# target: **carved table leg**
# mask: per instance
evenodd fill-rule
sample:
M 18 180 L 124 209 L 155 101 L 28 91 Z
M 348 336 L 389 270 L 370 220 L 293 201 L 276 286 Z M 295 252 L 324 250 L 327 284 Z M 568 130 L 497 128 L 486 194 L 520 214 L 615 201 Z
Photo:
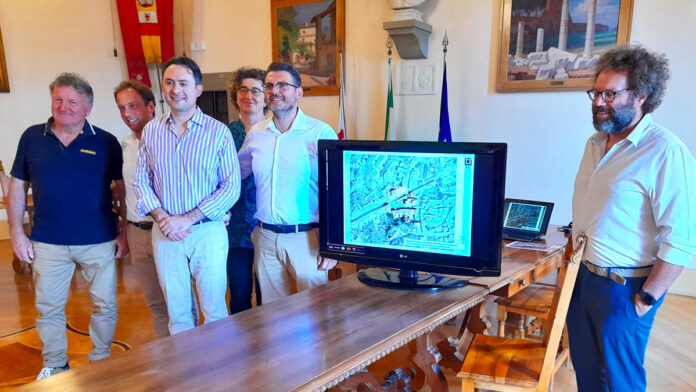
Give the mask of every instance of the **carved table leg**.
M 487 330 L 491 327 L 491 323 L 487 319 L 484 314 L 485 305 L 488 299 L 467 310 L 458 336 L 457 343 L 459 346 L 458 352 L 464 356 L 466 352 L 467 352 L 476 333 L 483 334 L 487 334 Z
M 340 391 L 351 392 L 402 392 L 406 390 L 406 381 L 405 381 L 397 376 L 395 380 L 390 380 L 388 390 L 373 376 L 365 371 L 357 373 L 346 380 L 337 385 Z
M 415 390 L 421 389 L 426 382 L 429 386 L 431 392 L 449 391 L 448 385 L 445 377 L 438 364 L 441 358 L 440 352 L 434 346 L 433 337 L 431 333 L 427 333 L 417 338 L 409 344 L 409 348 L 413 356 L 412 360 L 416 367 L 416 374 L 411 383 Z

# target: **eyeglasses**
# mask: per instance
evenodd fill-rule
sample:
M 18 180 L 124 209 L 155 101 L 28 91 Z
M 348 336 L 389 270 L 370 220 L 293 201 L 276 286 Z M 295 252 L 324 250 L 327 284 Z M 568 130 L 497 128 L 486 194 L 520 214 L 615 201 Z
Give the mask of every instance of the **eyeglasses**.
M 246 87 L 242 87 L 237 89 L 238 96 L 239 95 L 246 95 L 250 94 L 256 97 L 261 96 L 259 95 L 263 94 L 263 90 L 260 89 L 255 87 L 250 89 Z
M 276 87 L 280 90 L 284 91 L 291 87 L 295 88 L 299 88 L 299 86 L 284 82 L 279 82 L 275 83 L 268 83 L 264 84 L 264 87 L 266 91 L 272 91 Z
M 625 89 L 617 91 L 609 90 L 599 91 L 592 89 L 586 91 L 590 99 L 593 103 L 597 96 L 600 96 L 605 103 L 612 103 L 617 95 L 629 91 L 633 89 Z

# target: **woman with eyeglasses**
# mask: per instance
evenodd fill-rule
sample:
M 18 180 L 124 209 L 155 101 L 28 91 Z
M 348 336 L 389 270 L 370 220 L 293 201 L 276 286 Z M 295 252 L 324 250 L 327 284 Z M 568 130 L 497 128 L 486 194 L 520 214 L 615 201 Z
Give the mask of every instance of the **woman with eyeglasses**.
M 227 272 L 230 295 L 229 307 L 231 315 L 251 308 L 254 251 L 250 235 L 257 223 L 253 216 L 256 211 L 256 195 L 253 174 L 242 181 L 240 197 L 230 211 L 231 215 L 228 227 L 229 251 L 227 261 Z M 233 74 L 232 87 L 230 97 L 233 104 L 240 114 L 240 119 L 228 125 L 233 137 L 237 151 L 241 148 L 246 135 L 254 124 L 264 119 L 264 115 L 267 110 L 264 100 L 264 85 L 265 71 L 255 68 L 239 68 Z M 261 303 L 260 293 L 257 288 L 256 297 L 257 306 Z

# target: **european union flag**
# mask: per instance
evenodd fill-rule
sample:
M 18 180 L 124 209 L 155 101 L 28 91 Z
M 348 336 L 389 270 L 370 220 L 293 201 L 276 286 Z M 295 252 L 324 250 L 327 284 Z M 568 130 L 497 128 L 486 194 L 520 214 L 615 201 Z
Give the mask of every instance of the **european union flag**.
M 450 124 L 449 119 L 448 103 L 447 90 L 446 67 L 446 62 L 444 66 L 442 88 L 441 104 L 440 113 L 440 126 L 438 138 L 438 142 L 450 142 L 452 141 Z

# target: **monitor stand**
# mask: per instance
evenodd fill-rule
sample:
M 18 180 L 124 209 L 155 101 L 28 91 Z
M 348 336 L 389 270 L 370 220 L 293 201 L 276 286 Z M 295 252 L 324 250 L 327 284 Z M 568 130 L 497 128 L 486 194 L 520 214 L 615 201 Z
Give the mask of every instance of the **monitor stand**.
M 433 291 L 458 288 L 469 284 L 468 280 L 440 276 L 433 274 L 419 274 L 417 270 L 402 269 L 398 271 L 378 268 L 369 268 L 371 269 L 360 270 L 358 274 L 358 279 L 365 284 L 373 286 L 392 289 L 426 291 Z

